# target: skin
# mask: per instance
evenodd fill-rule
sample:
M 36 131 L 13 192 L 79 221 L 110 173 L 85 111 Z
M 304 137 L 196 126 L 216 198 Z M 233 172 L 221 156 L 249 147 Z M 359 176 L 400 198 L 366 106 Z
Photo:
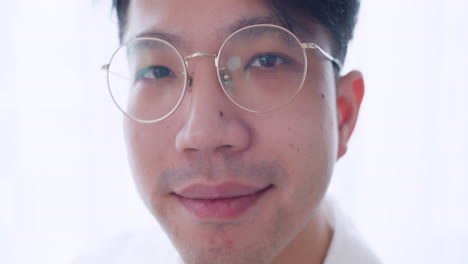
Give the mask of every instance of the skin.
M 130 164 L 136 184 L 143 200 L 151 212 L 164 228 L 179 252 L 185 263 L 293 263 L 320 263 L 324 260 L 333 232 L 326 219 L 326 205 L 323 201 L 333 170 L 334 164 L 345 152 L 356 121 L 364 90 L 363 78 L 359 72 L 352 72 L 336 80 L 331 63 L 313 51 L 307 51 L 309 70 L 302 92 L 290 104 L 278 111 L 260 114 L 250 113 L 234 105 L 224 94 L 218 81 L 212 58 L 202 57 L 190 61 L 189 71 L 193 77 L 192 91 L 186 94 L 182 103 L 175 113 L 163 121 L 151 124 L 143 124 L 124 118 L 124 127 Z M 217 53 L 221 44 L 230 33 L 225 30 L 244 18 L 270 17 L 269 9 L 262 1 L 254 0 L 218 1 L 214 0 L 191 1 L 172 0 L 131 0 L 125 39 L 129 39 L 143 32 L 169 32 L 182 38 L 186 43 L 176 46 L 183 56 L 198 52 Z M 257 186 L 273 185 L 246 214 L 232 221 L 205 221 L 192 216 L 172 193 L 191 183 L 220 183 L 232 180 Z M 300 40 L 317 42 L 324 50 L 330 50 L 330 39 L 326 31 L 317 25 L 308 22 L 306 26 L 314 32 L 313 38 Z

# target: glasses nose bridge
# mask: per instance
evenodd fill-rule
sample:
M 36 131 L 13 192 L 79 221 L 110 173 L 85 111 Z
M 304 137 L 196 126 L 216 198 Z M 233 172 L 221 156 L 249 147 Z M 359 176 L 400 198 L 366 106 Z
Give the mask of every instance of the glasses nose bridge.
M 213 57 L 215 60 L 215 66 L 217 67 L 218 58 L 218 54 L 210 53 L 200 52 L 196 52 L 194 53 L 189 55 L 185 57 L 184 58 L 185 65 L 188 69 L 188 64 L 189 60 L 199 57 Z
M 188 90 L 189 94 L 192 90 L 192 85 L 193 79 L 192 75 L 188 72 L 189 65 L 188 64 L 189 60 L 194 59 L 200 57 L 211 57 L 215 59 L 215 67 L 218 68 L 218 54 L 201 52 L 196 52 L 184 57 L 184 60 L 187 71 L 187 78 L 188 84 L 187 82 L 188 88 L 187 92 Z

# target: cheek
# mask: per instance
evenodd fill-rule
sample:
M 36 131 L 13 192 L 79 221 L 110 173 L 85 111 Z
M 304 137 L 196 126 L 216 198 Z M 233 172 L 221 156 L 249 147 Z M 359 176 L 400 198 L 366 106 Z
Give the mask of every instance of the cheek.
M 333 171 L 334 164 L 336 160 L 336 151 L 338 139 L 336 117 L 336 112 L 334 106 L 333 98 L 323 89 L 317 89 L 314 93 L 312 105 L 302 111 L 304 115 L 302 123 L 305 124 L 302 128 L 297 130 L 293 138 L 300 139 L 299 144 L 301 144 L 303 153 L 299 153 L 298 158 L 298 168 L 303 168 L 298 178 L 304 177 L 304 181 L 309 181 L 314 185 L 310 187 L 326 187 Z
M 312 121 L 308 118 L 309 125 L 293 131 L 295 133 L 288 138 L 297 139 L 287 144 L 290 150 L 290 154 L 287 161 L 290 163 L 288 174 L 289 178 L 285 190 L 286 200 L 290 204 L 294 214 L 303 217 L 297 217 L 304 220 L 310 218 L 324 196 L 328 187 L 333 171 L 334 163 L 336 158 L 334 152 L 336 154 L 334 140 L 335 136 L 331 131 L 330 121 L 321 119 Z
M 318 168 L 325 167 L 330 168 L 334 164 L 338 137 L 338 130 L 337 126 L 335 104 L 331 98 L 319 89 L 308 91 L 302 97 L 298 97 L 291 107 L 285 108 L 283 112 L 278 112 L 275 122 L 279 124 L 276 129 L 272 129 L 270 141 L 276 143 L 282 149 L 281 152 L 287 153 L 287 157 L 288 163 L 299 163 L 297 168 L 310 167 L 307 171 L 314 171 L 314 168 Z
M 124 120 L 124 131 L 129 163 L 135 183 L 142 198 L 147 203 L 157 194 L 162 191 L 158 189 L 157 179 L 163 169 L 167 167 L 170 159 L 168 154 L 170 150 L 169 139 L 169 135 L 170 128 L 160 124 L 140 124 L 130 120 Z
M 332 173 L 333 167 L 335 161 L 336 133 L 334 133 L 332 117 L 325 113 L 318 116 L 309 116 L 298 123 L 294 124 L 294 128 L 291 128 L 290 135 L 283 138 L 288 139 L 286 148 L 288 149 L 287 163 L 290 163 L 289 168 L 289 172 L 291 183 L 294 187 L 301 188 L 307 188 L 306 193 L 319 195 L 325 189 Z
M 282 198 L 289 203 L 307 207 L 317 203 L 323 196 L 328 186 L 333 170 L 333 166 L 336 159 L 337 135 L 337 128 L 333 97 L 334 93 L 319 87 L 334 87 L 328 84 L 316 86 L 310 89 L 304 89 L 298 97 L 289 105 L 280 111 L 276 112 L 272 122 L 278 124 L 275 129 L 271 129 L 263 137 L 263 146 L 271 146 L 266 153 L 279 153 L 279 159 L 286 170 L 288 176 L 283 186 L 285 191 Z M 305 205 L 304 200 L 312 202 Z M 267 125 L 263 124 L 264 130 Z

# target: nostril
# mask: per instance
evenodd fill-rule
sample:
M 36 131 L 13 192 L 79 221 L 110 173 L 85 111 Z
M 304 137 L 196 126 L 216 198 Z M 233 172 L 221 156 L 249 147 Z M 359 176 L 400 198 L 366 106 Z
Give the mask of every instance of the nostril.
M 223 145 L 219 146 L 215 149 L 220 151 L 232 149 L 234 147 L 231 145 Z

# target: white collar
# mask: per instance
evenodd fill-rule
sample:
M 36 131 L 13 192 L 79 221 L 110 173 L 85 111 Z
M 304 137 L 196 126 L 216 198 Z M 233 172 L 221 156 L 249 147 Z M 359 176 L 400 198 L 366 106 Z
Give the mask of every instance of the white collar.
M 351 264 L 355 263 L 364 264 L 375 264 L 382 263 L 370 249 L 365 242 L 359 235 L 356 229 L 342 213 L 334 201 L 327 201 L 330 210 L 328 216 L 329 222 L 333 230 L 333 236 L 323 264 L 340 264 L 344 263 Z

